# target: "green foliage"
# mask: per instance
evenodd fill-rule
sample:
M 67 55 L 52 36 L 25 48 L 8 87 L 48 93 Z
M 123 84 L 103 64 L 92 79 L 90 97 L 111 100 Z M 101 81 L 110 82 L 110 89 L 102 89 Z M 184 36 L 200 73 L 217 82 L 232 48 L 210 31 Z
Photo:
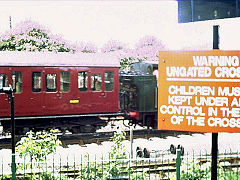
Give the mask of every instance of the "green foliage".
M 111 140 L 112 140 L 113 144 L 111 148 L 111 152 L 109 153 L 109 157 L 108 161 L 102 161 L 102 163 L 90 162 L 89 161 L 89 155 L 87 155 L 83 158 L 86 163 L 83 164 L 81 175 L 81 178 L 89 180 L 92 179 L 109 179 L 109 177 L 117 176 L 125 174 L 128 172 L 128 168 L 127 164 L 123 165 L 122 160 L 126 159 L 127 157 L 126 153 L 126 149 L 124 145 L 121 143 L 126 139 L 126 135 L 124 131 L 119 133 L 115 133 Z
M 61 145 L 61 141 L 57 138 L 56 130 L 50 130 L 50 132 L 49 133 L 45 132 L 39 132 L 35 133 L 31 131 L 26 134 L 28 136 L 21 138 L 21 139 L 16 145 L 16 151 L 20 153 L 19 154 L 21 158 L 23 157 L 30 156 L 30 158 L 36 161 L 41 162 L 46 160 L 47 155 L 51 154 L 56 152 L 56 147 L 60 145 Z
M 239 177 L 240 173 L 239 173 L 237 168 L 237 172 L 235 168 L 235 172 L 232 168 L 228 169 L 230 168 L 217 167 L 219 168 L 219 180 L 239 180 Z
M 125 139 L 126 141 L 126 134 L 123 130 L 122 132 L 116 132 L 112 138 L 111 140 L 113 143 L 112 147 L 111 148 L 111 152 L 109 154 L 110 159 L 125 159 L 127 158 L 126 149 L 124 145 L 122 144 Z
M 56 180 L 60 179 L 62 180 L 66 180 L 68 179 L 67 176 L 61 175 L 61 177 L 58 173 L 58 175 L 54 175 L 50 172 L 42 172 L 44 173 L 36 174 L 29 174 L 19 175 L 15 178 L 18 180 L 30 180 L 28 179 L 35 180 Z M 4 179 L 12 179 L 12 176 L 10 175 L 3 175 L 2 178 L 2 179 L 6 180 Z
M 121 160 L 126 159 L 127 159 L 126 149 L 124 145 L 122 144 L 123 142 L 126 138 L 126 134 L 123 130 L 122 132 L 116 132 L 112 138 L 112 140 L 113 144 L 111 148 L 111 152 L 109 154 L 109 158 L 110 160 L 109 165 L 107 171 L 107 173 L 108 171 L 110 176 L 119 176 L 123 174 L 123 172 L 127 172 L 128 168 L 127 166 L 122 166 L 122 164 Z
M 229 171 L 227 172 L 220 174 L 219 180 L 239 180 L 239 173 Z
M 107 180 L 111 177 L 125 176 L 129 177 L 129 173 L 131 178 L 132 179 L 136 179 L 140 180 L 144 179 L 145 175 L 144 173 L 137 173 L 139 174 L 134 173 L 132 169 L 130 167 L 129 161 L 126 153 L 126 149 L 124 145 L 123 146 L 123 141 L 126 140 L 126 134 L 123 130 L 122 132 L 116 132 L 112 138 L 111 140 L 113 144 L 111 148 L 111 152 L 109 154 L 109 159 L 104 161 L 102 158 L 102 162 L 90 162 L 89 159 L 89 155 L 85 155 L 84 164 L 83 162 L 80 174 L 80 178 L 87 180 L 95 179 L 96 180 Z
M 141 62 L 144 60 L 142 59 L 136 58 L 138 59 L 136 59 L 132 57 L 128 57 L 130 58 L 121 58 L 120 60 L 121 70 L 125 70 L 129 69 L 130 65 L 136 62 Z
M 199 163 L 192 163 L 182 164 L 181 169 L 181 179 L 186 180 L 190 179 L 193 180 L 211 179 L 211 163 L 208 162 L 200 165 Z M 237 180 L 239 175 L 239 173 L 235 172 L 230 169 L 226 169 L 224 170 L 219 164 L 218 169 L 218 173 L 219 171 L 218 178 L 220 180 Z
M 26 134 L 26 137 L 21 138 L 21 139 L 16 145 L 16 150 L 19 154 L 20 157 L 26 159 L 26 157 L 29 157 L 31 161 L 30 163 L 23 164 L 19 164 L 17 167 L 18 170 L 31 170 L 31 172 L 34 168 L 39 170 L 42 169 L 41 173 L 25 174 L 26 177 L 23 177 L 22 179 L 28 178 L 28 177 L 34 180 L 37 179 L 51 180 L 58 179 L 56 175 L 54 175 L 50 172 L 45 172 L 43 167 L 42 162 L 46 162 L 47 158 L 48 155 L 56 152 L 56 147 L 60 145 L 61 145 L 61 141 L 57 138 L 56 130 L 50 130 L 50 132 L 39 132 L 35 133 L 31 131 Z M 38 167 L 33 167 L 34 163 L 32 162 L 36 162 L 37 166 Z M 21 177 L 18 177 L 18 179 L 21 179 Z M 60 178 L 62 179 L 64 180 L 64 178 Z
M 59 174 L 57 175 L 52 174 L 54 173 L 49 172 L 45 172 L 43 173 L 37 174 L 32 177 L 33 180 L 36 180 L 34 179 L 39 180 L 39 179 L 46 180 L 58 180 L 56 179 L 66 180 L 68 179 L 67 176 L 61 175 L 61 179 Z
M 198 163 L 188 163 L 185 165 L 183 164 L 181 168 L 181 179 L 187 180 L 188 179 L 196 180 L 207 179 L 211 177 L 211 168 L 210 164 L 201 165 Z
M 89 155 L 85 155 L 84 160 L 85 162 L 81 165 L 82 167 L 81 166 L 81 171 L 79 175 L 81 179 L 89 180 L 94 179 L 96 180 L 107 179 L 106 177 L 107 177 L 105 172 L 103 171 L 105 171 L 105 167 L 100 164 L 96 162 L 90 162 L 89 159 Z

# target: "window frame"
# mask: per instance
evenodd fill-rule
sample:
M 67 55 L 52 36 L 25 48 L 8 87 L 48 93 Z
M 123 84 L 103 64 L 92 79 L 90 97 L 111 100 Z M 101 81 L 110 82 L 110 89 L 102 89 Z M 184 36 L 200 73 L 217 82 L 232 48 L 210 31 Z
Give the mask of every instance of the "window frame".
M 57 88 L 58 90 L 57 85 L 58 83 L 56 82 L 58 81 L 57 78 L 57 73 L 47 73 L 45 76 L 45 91 L 48 93 L 53 93 L 57 92 Z M 52 75 L 54 77 L 54 81 L 52 82 L 54 82 L 53 86 L 54 84 L 54 88 L 49 88 L 49 84 L 48 83 L 50 82 L 48 78 L 49 75 Z
M 104 73 L 104 78 L 105 90 L 104 88 L 105 92 L 113 92 L 114 90 L 114 72 L 112 71 L 107 71 L 105 72 Z M 109 85 L 111 85 L 110 88 L 111 86 L 111 90 L 107 90 L 107 86 L 108 88 L 106 81 L 106 74 L 107 74 L 110 73 L 112 74 L 112 77 L 111 77 Z
M 41 92 L 43 87 L 42 86 L 42 81 L 43 83 L 42 78 L 42 72 L 38 71 L 32 71 L 31 79 L 32 83 L 32 92 L 36 93 L 40 93 Z M 40 88 L 35 88 L 34 85 L 35 87 L 34 81 L 35 83 L 34 74 L 36 74 L 41 75 L 36 77 L 40 78 L 39 82 L 38 83 L 40 82 Z
M 18 94 L 22 93 L 23 89 L 22 88 L 23 81 L 22 77 L 23 79 L 22 72 L 20 71 L 12 71 L 11 74 L 11 83 L 13 90 L 14 93 Z M 17 86 L 18 86 L 17 83 L 20 82 L 20 86 L 19 87 L 20 87 L 20 91 L 17 91 Z M 20 81 L 16 81 L 16 80 L 18 76 L 17 77 L 18 72 L 20 76 Z M 13 75 L 17 76 L 15 77 L 15 81 L 13 85 Z
M 9 81 L 8 74 L 6 73 L 0 73 L 0 77 L 3 77 L 2 84 L 3 85 L 0 85 L 1 90 L 3 87 L 8 87 Z M 6 85 L 8 86 L 5 86 Z
M 71 91 L 71 83 L 70 72 L 68 71 L 61 71 L 60 74 L 60 92 L 65 93 L 67 93 Z M 67 78 L 68 77 L 67 81 L 64 81 L 63 77 L 63 73 L 64 73 L 68 74 Z M 64 84 L 63 86 L 64 82 L 66 84 L 68 84 L 68 88 L 67 86 L 68 90 L 66 91 L 64 91 Z
M 89 72 L 87 71 L 79 71 L 78 74 L 78 88 L 80 92 L 84 92 L 88 91 L 89 83 L 88 85 L 89 79 Z M 79 77 L 81 76 L 79 76 L 82 72 L 83 74 L 82 78 L 83 76 L 83 86 L 82 87 L 80 86 L 81 82 L 81 79 Z M 85 74 L 85 78 L 84 76 Z
M 103 81 L 102 73 L 92 73 L 91 76 L 91 85 L 90 88 L 91 86 L 91 91 L 94 92 L 101 92 L 103 90 L 103 86 L 102 79 Z M 97 89 L 96 91 L 96 83 L 99 82 L 100 82 L 100 85 L 101 89 L 99 90 Z M 95 78 L 97 76 L 99 77 L 96 78 L 97 80 L 100 76 L 101 80 L 100 78 L 101 81 L 96 81 L 95 80 Z M 93 85 L 93 82 L 94 80 L 95 82 L 94 83 Z M 94 79 L 92 79 L 93 78 L 94 76 Z

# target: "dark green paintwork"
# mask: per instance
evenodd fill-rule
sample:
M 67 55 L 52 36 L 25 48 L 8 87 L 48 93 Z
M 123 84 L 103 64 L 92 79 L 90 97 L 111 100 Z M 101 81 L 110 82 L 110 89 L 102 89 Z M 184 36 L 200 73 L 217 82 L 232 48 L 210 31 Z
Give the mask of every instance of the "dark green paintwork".
M 127 73 L 129 74 L 124 74 L 120 75 L 120 89 L 124 91 L 125 91 L 126 94 L 131 94 L 133 90 L 135 95 L 134 101 L 135 99 L 136 103 L 136 107 L 128 107 L 128 110 L 132 110 L 140 112 L 152 112 L 156 111 L 155 103 L 155 96 L 157 83 L 156 80 L 156 76 L 148 74 L 132 73 Z M 127 86 L 132 87 L 130 88 L 123 88 Z

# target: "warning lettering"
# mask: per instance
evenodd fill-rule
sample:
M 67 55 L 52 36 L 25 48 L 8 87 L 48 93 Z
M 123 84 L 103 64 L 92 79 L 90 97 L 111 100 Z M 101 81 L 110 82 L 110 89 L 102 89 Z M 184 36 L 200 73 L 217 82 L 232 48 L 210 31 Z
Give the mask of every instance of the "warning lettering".
M 158 105 L 158 129 L 178 130 L 201 132 L 240 132 L 240 70 L 239 63 L 240 51 L 226 51 L 214 50 L 212 51 L 184 52 L 160 52 L 159 57 L 159 66 Z

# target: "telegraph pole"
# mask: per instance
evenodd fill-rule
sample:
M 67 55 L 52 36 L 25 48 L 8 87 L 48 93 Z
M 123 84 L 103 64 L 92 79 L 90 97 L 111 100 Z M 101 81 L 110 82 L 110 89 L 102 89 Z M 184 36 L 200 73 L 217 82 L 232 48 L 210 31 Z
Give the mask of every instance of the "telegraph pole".
M 11 16 L 9 16 L 9 21 L 10 29 L 12 29 L 12 23 Z

